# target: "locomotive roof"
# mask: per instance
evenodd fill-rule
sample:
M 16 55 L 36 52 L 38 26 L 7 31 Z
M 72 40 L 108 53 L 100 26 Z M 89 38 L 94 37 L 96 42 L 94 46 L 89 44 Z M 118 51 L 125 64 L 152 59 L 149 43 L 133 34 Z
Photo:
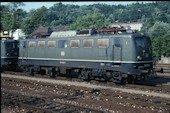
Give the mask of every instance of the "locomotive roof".
M 119 31 L 116 29 L 112 29 L 114 28 L 110 29 L 102 29 L 97 31 L 93 29 L 85 30 L 75 31 L 77 30 L 64 31 L 52 32 L 49 38 L 70 38 L 74 37 L 73 38 L 79 37 L 83 37 L 87 36 L 85 37 L 90 37 L 95 35 L 100 36 L 107 36 L 105 35 L 109 36 L 108 35 L 112 36 L 121 35 L 130 35 L 138 32 L 135 31 L 135 32 L 131 30 L 128 30 L 122 29 Z M 116 30 L 116 32 L 114 31 Z M 108 34 L 109 33 L 111 34 Z
M 43 39 L 48 40 L 52 39 L 50 40 L 57 39 L 76 39 L 87 38 L 85 39 L 90 38 L 102 38 L 103 37 L 104 38 L 109 37 L 107 38 L 116 37 L 136 37 L 147 36 L 141 33 L 137 32 L 138 33 L 124 33 L 118 34 L 120 33 L 112 34 L 102 34 L 88 35 L 84 36 L 82 35 L 78 35 L 67 37 L 61 37 L 53 38 L 55 37 L 51 38 L 35 38 L 23 39 L 26 40 L 45 40 Z

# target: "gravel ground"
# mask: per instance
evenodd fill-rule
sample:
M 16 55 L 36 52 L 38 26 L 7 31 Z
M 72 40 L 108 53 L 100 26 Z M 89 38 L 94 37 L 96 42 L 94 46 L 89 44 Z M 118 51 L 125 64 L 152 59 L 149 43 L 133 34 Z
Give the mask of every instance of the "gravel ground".
M 89 88 L 100 89 L 107 89 L 115 91 L 119 91 L 129 93 L 136 94 L 140 94 L 149 96 L 160 97 L 170 99 L 170 94 L 157 93 L 157 92 L 144 91 L 135 89 L 119 88 L 113 87 L 109 87 L 97 85 L 90 84 L 85 82 L 80 82 L 82 83 L 78 82 L 74 81 L 75 82 L 60 80 L 54 80 L 50 79 L 38 78 L 33 77 L 19 76 L 14 76 L 7 74 L 2 74 L 1 77 L 8 77 L 28 80 L 28 79 L 34 81 L 49 83 L 62 85 L 75 86 L 85 87 Z
M 133 100 L 133 99 L 141 97 L 137 95 L 136 96 L 128 94 L 115 91 L 94 89 L 83 87 L 68 86 L 64 85 L 54 85 L 49 83 L 45 83 L 37 82 L 29 80 L 21 80 L 12 78 L 3 78 L 2 81 L 2 87 L 1 89 L 2 93 L 5 92 L 16 95 L 16 94 L 20 95 L 24 95 L 25 97 L 30 96 L 32 96 L 40 98 L 49 99 L 55 101 L 60 101 L 60 102 L 69 104 L 77 106 L 81 106 L 90 108 L 104 111 L 104 113 L 118 113 L 125 112 L 129 113 L 133 112 L 137 112 L 144 113 L 142 112 L 150 113 L 154 113 L 155 111 L 159 111 L 159 109 L 153 107 L 152 105 L 150 106 L 142 102 Z M 1 109 L 6 110 L 19 111 L 17 110 L 22 111 L 22 109 L 24 109 L 24 111 L 30 111 L 30 109 L 23 108 L 18 109 L 18 107 L 12 106 L 14 107 L 8 106 L 2 107 L 1 105 Z M 128 95 L 128 100 L 127 98 Z
M 125 112 L 130 113 L 134 112 L 135 113 L 137 112 L 142 113 L 154 113 L 158 112 L 163 113 L 169 113 L 170 111 L 170 103 L 169 92 L 166 93 L 162 92 L 158 93 L 151 90 L 146 90 L 121 87 L 119 86 L 120 87 L 112 86 L 114 87 L 106 86 L 102 86 L 102 84 L 97 85 L 85 82 L 81 82 L 51 79 L 49 78 L 39 78 L 31 76 L 27 77 L 28 76 L 19 76 L 7 74 L 2 74 L 1 77 L 1 92 L 9 92 L 9 93 L 27 96 L 32 96 L 47 99 L 49 99 L 53 101 L 60 101 L 60 102 L 78 106 L 82 106 L 99 110 L 105 111 L 105 113 L 120 113 Z M 31 112 L 31 110 L 17 106 L 3 106 L 5 105 L 1 106 L 2 113 L 7 113 L 5 112 L 12 113 L 40 113 L 38 112 Z M 169 88 L 167 84 L 165 88 Z M 156 87 L 158 86 L 154 86 L 152 87 Z M 161 87 L 160 85 L 158 88 Z M 143 87 L 145 86 L 140 86 Z

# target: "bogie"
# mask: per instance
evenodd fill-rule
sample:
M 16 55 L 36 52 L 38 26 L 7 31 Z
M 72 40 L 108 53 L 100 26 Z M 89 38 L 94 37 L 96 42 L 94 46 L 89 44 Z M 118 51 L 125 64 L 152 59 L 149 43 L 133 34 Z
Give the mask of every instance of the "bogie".
M 128 75 L 127 82 L 130 84 L 134 84 L 135 82 L 135 77 L 132 75 Z
M 80 75 L 79 73 L 79 78 L 86 81 L 89 81 L 90 79 L 91 74 L 89 73 L 92 73 L 88 70 L 83 70 L 85 69 L 81 70 Z

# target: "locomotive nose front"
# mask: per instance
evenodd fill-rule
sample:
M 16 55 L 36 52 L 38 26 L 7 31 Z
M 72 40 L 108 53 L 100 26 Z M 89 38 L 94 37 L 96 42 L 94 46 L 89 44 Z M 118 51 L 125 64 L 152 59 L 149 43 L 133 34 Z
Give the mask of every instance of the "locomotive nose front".
M 152 59 L 152 58 L 151 43 L 149 37 L 137 37 L 135 38 L 136 52 L 136 60 L 139 61 L 151 61 Z
M 136 59 L 137 63 L 136 65 L 137 69 L 141 70 L 141 74 L 146 75 L 150 75 L 151 73 L 151 71 L 153 67 L 152 51 L 150 38 L 149 37 L 145 37 L 143 36 L 141 37 L 135 37 L 135 43 L 136 55 Z

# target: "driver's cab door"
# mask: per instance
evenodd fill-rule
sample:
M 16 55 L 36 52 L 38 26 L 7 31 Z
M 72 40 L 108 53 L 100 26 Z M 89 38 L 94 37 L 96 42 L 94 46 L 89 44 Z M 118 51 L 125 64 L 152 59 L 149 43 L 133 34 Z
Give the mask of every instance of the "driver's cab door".
M 113 52 L 114 50 L 113 55 L 114 62 L 115 61 L 121 61 L 122 59 L 122 38 L 120 37 L 115 37 L 114 39 Z

